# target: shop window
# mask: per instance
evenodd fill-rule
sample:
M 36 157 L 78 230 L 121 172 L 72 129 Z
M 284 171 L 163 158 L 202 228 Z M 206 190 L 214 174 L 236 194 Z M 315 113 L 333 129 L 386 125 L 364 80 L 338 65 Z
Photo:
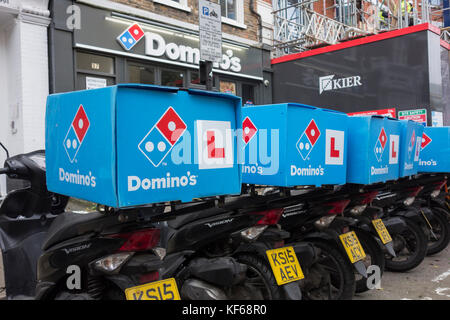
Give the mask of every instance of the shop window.
M 245 29 L 247 27 L 244 23 L 244 4 L 243 0 L 220 0 L 222 20 L 222 23 L 233 25 L 233 26 Z
M 155 70 L 153 67 L 149 67 L 144 65 L 138 65 L 130 64 L 128 67 L 129 78 L 129 82 L 132 83 L 151 84 L 155 84 Z
M 195 85 L 199 85 L 200 83 L 200 77 L 198 72 L 190 72 L 190 83 Z
M 77 52 L 76 58 L 77 60 L 77 69 L 79 70 L 91 72 L 96 73 L 101 73 L 113 75 L 115 74 L 114 59 L 115 58 L 98 55 L 81 52 Z
M 188 12 L 191 12 L 191 8 L 188 5 L 188 1 L 186 0 L 153 0 L 153 2 L 164 5 L 181 10 Z
M 225 17 L 229 19 L 236 20 L 236 4 L 237 0 L 221 0 L 221 5 L 222 17 Z
M 235 95 L 237 94 L 236 89 L 236 84 L 235 82 L 227 81 L 220 81 L 220 92 L 229 93 Z
M 161 85 L 164 86 L 183 87 L 184 85 L 184 73 L 180 71 L 170 70 L 161 70 Z

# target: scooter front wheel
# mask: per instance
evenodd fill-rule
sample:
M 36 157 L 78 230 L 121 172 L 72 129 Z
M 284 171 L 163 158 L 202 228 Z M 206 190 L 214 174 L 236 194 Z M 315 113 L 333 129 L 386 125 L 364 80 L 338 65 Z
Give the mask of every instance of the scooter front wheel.
M 317 250 L 318 252 L 316 261 L 305 271 L 305 278 L 302 287 L 302 294 L 305 300 L 351 300 L 355 292 L 355 280 L 354 269 L 348 258 L 338 248 L 333 242 L 317 239 L 309 240 Z
M 449 224 L 446 218 L 447 212 L 439 207 L 430 208 L 432 212 L 432 216 L 429 222 L 432 227 L 432 233 L 428 242 L 427 255 L 431 255 L 436 254 L 440 252 L 446 248 L 450 240 L 450 231 Z
M 268 300 L 280 300 L 284 298 L 282 287 L 278 286 L 275 278 L 270 268 L 270 264 L 255 254 L 241 254 L 236 257 L 238 262 L 247 266 L 246 280 L 236 288 L 234 288 L 229 298 L 233 300 L 235 299 Z

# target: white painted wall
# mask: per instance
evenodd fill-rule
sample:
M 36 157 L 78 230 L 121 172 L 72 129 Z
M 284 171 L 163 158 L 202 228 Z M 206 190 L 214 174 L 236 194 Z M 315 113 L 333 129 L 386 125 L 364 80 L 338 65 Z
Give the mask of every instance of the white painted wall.
M 273 9 L 272 5 L 264 1 L 258 0 L 257 3 L 257 11 L 260 16 L 261 16 L 262 22 L 262 35 L 263 43 L 267 44 L 268 45 L 273 45 L 273 31 L 274 23 L 273 14 L 272 16 Z
M 50 22 L 48 7 L 48 0 L 16 0 L 14 8 L 0 7 L 0 139 L 7 147 L 11 155 L 43 149 L 45 145 L 45 109 L 46 101 L 49 91 L 47 37 L 47 28 Z M 0 180 L 0 197 L 5 194 L 5 180 L 3 176 Z M 0 149 L 0 167 L 4 164 L 5 153 Z
M 7 81 L 6 77 L 8 73 L 6 60 L 5 41 L 4 33 L 0 25 L 0 140 L 4 145 L 7 139 L 7 114 L 6 116 L 7 104 L 8 98 Z M 0 197 L 6 193 L 6 180 L 5 176 L 0 176 Z M 0 167 L 3 166 L 6 156 L 4 151 L 0 149 Z
M 25 22 L 21 22 L 20 28 L 21 46 L 21 74 L 22 90 L 21 94 L 22 110 L 22 129 L 24 141 L 23 151 L 28 152 L 45 148 L 45 115 L 46 101 L 49 91 L 48 63 L 47 42 L 47 31 L 46 27 Z

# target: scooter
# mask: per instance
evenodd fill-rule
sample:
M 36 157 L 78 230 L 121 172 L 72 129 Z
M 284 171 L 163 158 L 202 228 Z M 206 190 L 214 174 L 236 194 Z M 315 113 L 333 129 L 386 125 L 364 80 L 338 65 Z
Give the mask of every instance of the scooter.
M 355 285 L 354 269 L 365 277 L 366 269 L 362 260 L 360 245 L 355 243 L 356 250 L 350 245 L 354 238 L 352 234 L 346 234 L 350 231 L 348 219 L 338 218 L 350 201 L 341 194 L 337 194 L 335 188 L 300 189 L 268 188 L 263 193 L 262 198 L 269 204 L 285 207 L 279 222 L 282 229 L 287 231 L 292 235 L 286 242 L 291 244 L 302 243 L 311 243 L 317 252 L 316 258 L 304 268 L 305 279 L 299 282 L 304 298 L 316 300 L 329 299 L 351 299 L 354 293 Z M 349 244 L 352 248 L 345 248 L 344 244 Z M 352 237 L 352 241 L 346 238 L 348 236 Z
M 386 255 L 386 268 L 392 271 L 405 271 L 410 270 L 418 266 L 425 258 L 427 251 L 427 235 L 421 227 L 420 224 L 424 222 L 424 217 L 430 218 L 431 214 L 430 210 L 419 210 L 412 205 L 417 195 L 423 187 L 410 184 L 408 177 L 392 183 L 388 183 L 378 190 L 379 192 L 372 202 L 373 207 L 381 208 L 379 215 L 392 238 L 395 255 Z
M 246 282 L 247 265 L 232 257 L 211 258 L 199 256 L 192 248 L 196 247 L 188 235 L 178 230 L 167 240 L 161 237 L 162 230 L 169 229 L 162 223 L 173 215 L 161 213 L 161 207 L 154 206 L 117 210 L 110 208 L 87 214 L 72 212 L 62 212 L 61 207 L 47 202 L 60 196 L 54 195 L 34 202 L 32 207 L 28 201 L 48 193 L 45 186 L 45 154 L 39 151 L 40 160 L 36 160 L 35 153 L 8 158 L 0 173 L 6 174 L 11 178 L 19 178 L 31 181 L 31 187 L 9 193 L 3 202 L 0 211 L 8 220 L 0 222 L 2 251 L 4 259 L 8 298 L 64 299 L 69 300 L 141 298 L 156 299 L 173 299 L 180 297 L 175 280 L 162 281 L 146 290 L 144 297 L 141 289 L 132 289 L 163 279 L 182 265 L 185 276 L 180 286 L 181 297 L 186 299 L 203 298 L 217 299 L 225 296 L 211 294 L 211 288 L 224 285 L 233 299 L 236 287 L 245 287 L 247 292 L 259 292 Z M 237 230 L 243 231 L 265 217 L 267 213 L 236 212 L 221 208 L 204 209 L 204 202 L 180 211 L 174 210 L 176 215 L 183 214 L 189 218 L 176 218 L 188 224 L 194 217 L 210 219 L 200 223 L 196 233 L 202 241 L 211 241 L 214 236 L 217 241 L 227 241 L 224 229 L 223 216 L 229 216 L 228 235 Z M 285 297 L 297 299 L 301 296 L 297 286 L 290 284 L 272 290 L 272 297 L 281 296 L 280 290 L 286 292 Z M 31 227 L 23 232 L 20 227 L 25 221 L 31 226 L 41 224 L 36 230 Z M 213 226 L 219 227 L 209 231 L 210 237 L 204 237 L 204 230 Z M 200 280 L 207 282 L 209 286 L 198 286 Z M 59 215 L 55 216 L 53 208 L 58 208 Z M 35 278 L 39 280 L 34 291 Z M 21 282 L 15 282 L 20 277 L 25 279 Z M 241 291 L 237 297 L 246 296 Z M 182 248 L 190 240 L 189 246 Z M 246 295 L 255 299 L 255 295 Z
M 422 223 L 420 224 L 425 233 L 428 234 L 428 242 L 427 255 L 431 255 L 439 253 L 447 247 L 450 240 L 450 227 L 447 218 L 447 212 L 440 202 L 436 200 L 447 180 L 445 175 L 427 174 L 416 175 L 413 181 L 419 186 L 423 187 L 416 197 L 413 206 L 417 208 L 422 213 L 423 219 Z M 429 209 L 432 213 L 428 216 L 423 213 Z
M 367 192 L 357 187 L 347 191 L 351 200 L 350 204 L 345 209 L 343 215 L 354 219 L 354 223 L 350 224 L 350 229 L 354 231 L 358 237 L 365 252 L 366 256 L 363 261 L 367 269 L 374 265 L 379 267 L 380 275 L 382 277 L 385 267 L 385 254 L 389 254 L 395 256 L 392 240 L 386 227 L 380 217 L 380 213 L 381 209 L 374 207 L 370 205 L 373 200 L 379 191 L 371 191 Z M 367 279 L 355 273 L 356 281 L 356 293 L 366 292 L 370 289 L 367 284 Z

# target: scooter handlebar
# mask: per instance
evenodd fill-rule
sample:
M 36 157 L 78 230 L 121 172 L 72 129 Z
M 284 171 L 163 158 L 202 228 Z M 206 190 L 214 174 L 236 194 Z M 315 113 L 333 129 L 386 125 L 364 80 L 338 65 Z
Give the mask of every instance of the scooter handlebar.
M 4 174 L 8 174 L 9 172 L 9 168 L 0 168 L 0 175 Z

